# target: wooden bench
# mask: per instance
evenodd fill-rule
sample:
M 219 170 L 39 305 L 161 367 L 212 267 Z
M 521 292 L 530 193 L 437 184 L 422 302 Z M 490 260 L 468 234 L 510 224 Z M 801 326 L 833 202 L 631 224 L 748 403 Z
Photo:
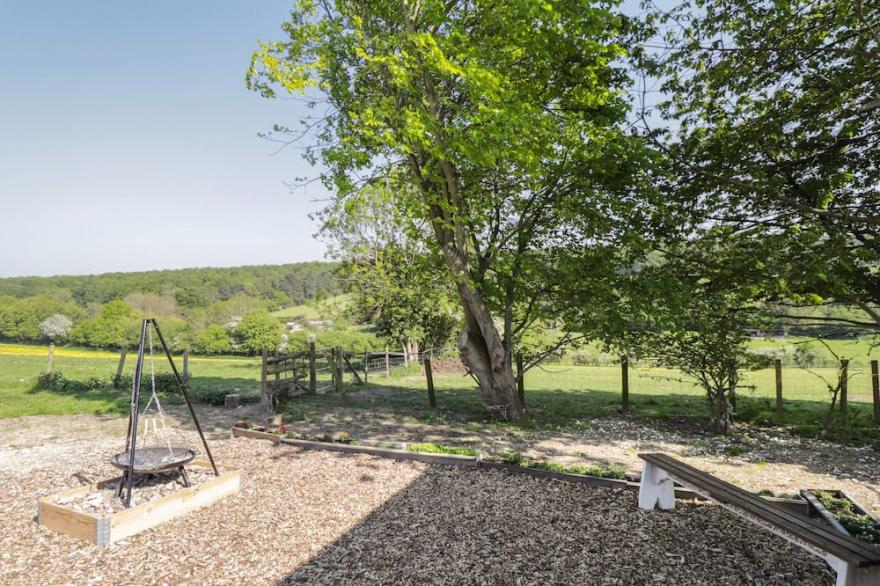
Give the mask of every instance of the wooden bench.
M 818 523 L 803 515 L 789 512 L 751 493 L 664 454 L 658 453 L 638 454 L 645 462 L 640 484 L 639 497 L 639 508 L 652 510 L 658 506 L 662 509 L 673 509 L 675 505 L 673 480 L 688 487 L 695 492 L 752 522 L 759 525 L 822 558 L 837 572 L 837 586 L 855 586 L 880 585 L 880 549 Z

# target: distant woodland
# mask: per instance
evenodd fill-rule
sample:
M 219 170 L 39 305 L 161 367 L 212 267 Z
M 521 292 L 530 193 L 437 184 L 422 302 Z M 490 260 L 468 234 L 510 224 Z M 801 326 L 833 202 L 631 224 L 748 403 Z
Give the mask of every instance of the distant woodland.
M 202 268 L 77 276 L 19 277 L 0 279 L 0 338 L 19 341 L 51 341 L 106 348 L 127 347 L 136 341 L 138 321 L 144 317 L 158 317 L 174 346 L 212 353 L 227 352 L 260 344 L 260 337 L 278 338 L 280 322 L 268 315 L 271 311 L 340 293 L 341 286 L 336 276 L 338 266 L 332 263 L 312 262 L 295 264 L 220 268 Z

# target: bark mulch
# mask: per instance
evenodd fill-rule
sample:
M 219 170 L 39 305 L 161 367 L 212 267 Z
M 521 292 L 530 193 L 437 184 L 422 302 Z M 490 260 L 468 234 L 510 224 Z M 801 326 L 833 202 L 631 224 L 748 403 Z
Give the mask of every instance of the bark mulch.
M 684 504 L 674 512 L 644 512 L 636 509 L 636 493 L 508 474 L 504 472 L 436 466 L 357 455 L 302 450 L 242 438 L 213 442 L 217 462 L 244 470 L 245 482 L 242 492 L 109 547 L 92 546 L 35 525 L 36 499 L 91 480 L 114 475 L 107 462 L 115 447 L 108 442 L 80 443 L 31 469 L 0 469 L 0 584 L 267 584 L 281 581 L 292 584 L 368 583 L 431 584 L 833 584 L 833 576 L 820 560 L 714 505 Z

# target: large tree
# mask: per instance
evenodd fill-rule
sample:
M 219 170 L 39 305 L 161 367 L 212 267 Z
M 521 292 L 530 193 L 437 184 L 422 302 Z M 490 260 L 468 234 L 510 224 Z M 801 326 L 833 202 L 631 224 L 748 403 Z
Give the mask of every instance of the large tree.
M 647 75 L 659 78 L 664 99 L 645 116 L 646 128 L 676 164 L 675 199 L 694 212 L 695 234 L 708 234 L 708 243 L 723 238 L 736 244 L 748 262 L 730 265 L 732 270 L 749 270 L 767 301 L 791 304 L 838 302 L 862 307 L 864 319 L 810 317 L 880 329 L 880 167 L 880 4 L 875 0 L 689 0 L 670 10 L 661 10 L 649 1 L 649 18 L 658 34 L 648 52 Z
M 442 260 L 457 293 L 467 326 L 458 341 L 462 359 L 477 378 L 489 409 L 499 417 L 522 418 L 511 365 L 516 340 L 529 325 L 551 313 L 559 279 L 584 278 L 570 269 L 604 263 L 615 256 L 598 254 L 622 235 L 620 216 L 631 211 L 634 203 L 620 177 L 630 173 L 640 150 L 619 128 L 627 107 L 622 95 L 628 76 L 614 64 L 625 53 L 619 42 L 628 24 L 608 2 L 511 0 L 504 2 L 453 0 L 300 0 L 283 26 L 288 38 L 260 46 L 248 75 L 249 86 L 272 98 L 278 90 L 306 93 L 323 112 L 304 121 L 304 130 L 279 129 L 283 141 L 308 143 L 307 156 L 325 165 L 324 182 L 342 199 L 378 178 L 404 173 L 419 199 L 412 213 L 429 225 L 433 250 Z

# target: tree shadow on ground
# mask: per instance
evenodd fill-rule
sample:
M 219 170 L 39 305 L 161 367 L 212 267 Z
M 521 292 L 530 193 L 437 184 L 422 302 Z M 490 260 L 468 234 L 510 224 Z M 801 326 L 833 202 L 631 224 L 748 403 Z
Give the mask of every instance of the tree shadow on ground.
M 769 533 L 755 541 L 755 531 L 762 531 L 718 507 L 684 504 L 672 512 L 645 512 L 637 509 L 635 492 L 550 481 L 489 470 L 428 466 L 419 477 L 360 521 L 353 528 L 281 580 L 279 584 L 353 583 L 450 584 L 472 583 L 495 584 L 635 584 L 651 582 L 725 584 L 833 584 L 833 578 L 823 562 Z

